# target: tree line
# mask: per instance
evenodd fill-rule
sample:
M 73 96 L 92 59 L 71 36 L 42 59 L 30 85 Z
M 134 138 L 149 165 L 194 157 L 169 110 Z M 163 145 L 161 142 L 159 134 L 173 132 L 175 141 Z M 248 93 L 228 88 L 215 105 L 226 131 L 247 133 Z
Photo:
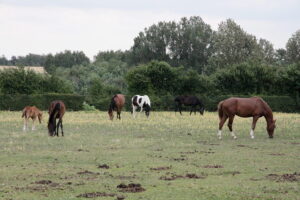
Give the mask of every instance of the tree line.
M 300 91 L 300 30 L 296 31 L 288 40 L 285 49 L 275 49 L 272 43 L 265 39 L 259 39 L 243 30 L 234 20 L 230 19 L 220 23 L 216 32 L 198 16 L 187 18 L 183 17 L 180 21 L 160 22 L 144 29 L 134 39 L 134 45 L 127 51 L 103 51 L 98 53 L 92 62 L 82 51 L 66 51 L 56 54 L 40 55 L 30 54 L 26 56 L 12 57 L 10 60 L 0 56 L 0 65 L 35 66 L 33 65 L 44 66 L 49 75 L 35 75 L 44 77 L 36 79 L 39 84 L 30 83 L 30 88 L 40 88 L 36 85 L 46 85 L 47 81 L 53 82 L 53 87 L 47 86 L 42 89 L 35 89 L 29 90 L 21 86 L 27 78 L 23 77 L 34 76 L 29 72 L 15 70 L 0 72 L 0 76 L 5 77 L 0 79 L 0 93 L 68 92 L 84 95 L 94 99 L 120 92 L 127 94 L 149 94 L 158 97 L 162 95 L 193 94 L 200 94 L 215 95 L 219 94 L 282 95 L 298 96 Z M 22 83 L 17 80 L 23 76 Z M 6 86 L 15 85 L 8 90 Z M 59 87 L 63 90 L 54 89 Z

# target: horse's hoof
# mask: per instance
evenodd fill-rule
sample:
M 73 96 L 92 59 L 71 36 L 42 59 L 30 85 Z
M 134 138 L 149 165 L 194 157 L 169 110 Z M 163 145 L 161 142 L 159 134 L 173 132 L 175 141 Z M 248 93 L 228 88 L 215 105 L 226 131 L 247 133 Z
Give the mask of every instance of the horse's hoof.
M 237 139 L 236 135 L 235 137 L 234 135 L 233 139 Z

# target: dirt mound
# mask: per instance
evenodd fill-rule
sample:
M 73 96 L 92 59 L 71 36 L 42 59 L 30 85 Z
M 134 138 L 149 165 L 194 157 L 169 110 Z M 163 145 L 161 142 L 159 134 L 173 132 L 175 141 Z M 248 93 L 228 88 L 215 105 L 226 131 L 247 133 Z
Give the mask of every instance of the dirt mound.
M 102 164 L 104 165 L 98 165 L 98 168 L 109 169 L 110 167 L 106 164 Z
M 113 197 L 117 195 L 115 194 L 111 194 L 103 192 L 90 192 L 92 193 L 87 193 L 81 194 L 75 197 L 93 198 L 98 197 Z
M 161 180 L 171 181 L 174 180 L 181 178 L 196 179 L 203 179 L 207 177 L 203 175 L 200 176 L 195 174 L 188 173 L 188 175 L 187 173 L 184 177 L 184 175 L 180 175 L 172 174 L 169 176 L 161 176 L 160 179 Z
M 140 185 L 142 184 L 138 184 L 132 183 L 128 184 L 128 185 L 122 183 L 118 185 L 117 188 L 118 188 L 120 192 L 129 192 L 133 193 L 142 192 L 146 190 Z
M 155 171 L 168 170 L 172 168 L 172 166 L 169 166 L 167 167 L 157 167 L 151 168 L 149 169 Z
M 52 183 L 52 181 L 50 180 L 42 180 L 34 182 L 36 184 L 42 184 L 47 185 Z
M 89 174 L 94 175 L 98 175 L 101 173 L 96 173 L 86 170 L 85 171 L 77 172 L 77 174 L 82 175 Z
M 206 165 L 204 166 L 202 167 L 204 168 L 225 168 L 221 165 Z
M 300 181 L 300 173 L 294 172 L 296 173 L 290 174 L 285 174 L 281 175 L 275 174 L 269 174 L 265 177 L 268 179 L 278 182 L 284 182 L 286 181 L 291 182 L 295 182 Z

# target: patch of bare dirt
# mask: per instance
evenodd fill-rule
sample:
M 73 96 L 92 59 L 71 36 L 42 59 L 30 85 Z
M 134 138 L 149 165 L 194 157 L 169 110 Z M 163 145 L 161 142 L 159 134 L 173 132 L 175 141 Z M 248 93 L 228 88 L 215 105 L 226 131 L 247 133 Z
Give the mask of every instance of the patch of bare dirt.
M 244 147 L 252 149 L 258 149 L 258 148 L 245 145 L 243 145 L 241 144 L 236 146 L 240 147 Z
M 82 152 L 89 152 L 89 150 L 79 149 L 77 149 L 77 151 Z
M 296 145 L 300 145 L 300 143 L 296 142 L 292 142 L 291 144 Z
M 269 174 L 265 177 L 268 179 L 278 182 L 295 182 L 300 181 L 300 173 L 294 172 L 296 173 L 290 174 L 285 174 L 281 175 L 275 174 Z
M 160 179 L 161 180 L 171 181 L 174 180 L 181 178 L 194 179 L 203 179 L 207 177 L 203 175 L 197 175 L 193 173 L 187 173 L 186 175 L 182 175 L 172 174 L 168 175 L 168 174 L 165 176 L 161 176 Z
M 77 174 L 81 175 L 85 175 L 89 174 L 90 175 L 100 175 L 100 173 L 90 172 L 92 171 L 84 170 L 86 171 L 77 172 Z
M 107 169 L 111 168 L 106 164 L 102 164 L 104 165 L 98 165 L 98 168 Z
M 142 192 L 146 190 L 140 185 L 142 184 L 139 184 L 131 183 L 127 185 L 123 183 L 120 184 L 116 187 L 118 188 L 120 192 L 129 192 L 133 193 Z
M 172 168 L 172 166 L 168 166 L 166 167 L 154 167 L 149 169 L 155 171 L 168 170 Z
M 194 154 L 200 152 L 196 150 L 193 151 L 181 152 L 179 153 L 184 154 Z
M 204 166 L 202 167 L 204 168 L 225 168 L 221 165 L 206 165 Z
M 116 194 L 112 194 L 103 192 L 90 192 L 92 193 L 87 193 L 81 194 L 75 197 L 93 198 L 100 197 L 112 197 L 116 196 Z
M 284 156 L 286 154 L 280 153 L 272 153 L 268 155 L 277 156 Z

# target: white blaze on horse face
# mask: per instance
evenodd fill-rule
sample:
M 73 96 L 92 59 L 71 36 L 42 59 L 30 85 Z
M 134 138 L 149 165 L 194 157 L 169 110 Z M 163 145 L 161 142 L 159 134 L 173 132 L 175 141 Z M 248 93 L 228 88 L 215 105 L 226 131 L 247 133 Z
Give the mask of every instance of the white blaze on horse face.
M 254 139 L 254 130 L 252 128 L 250 132 L 251 139 Z
M 237 138 L 233 131 L 231 132 L 230 132 L 232 137 L 234 138 L 232 139 L 237 139 Z
M 222 139 L 222 132 L 223 131 L 219 130 L 217 135 L 219 139 Z

